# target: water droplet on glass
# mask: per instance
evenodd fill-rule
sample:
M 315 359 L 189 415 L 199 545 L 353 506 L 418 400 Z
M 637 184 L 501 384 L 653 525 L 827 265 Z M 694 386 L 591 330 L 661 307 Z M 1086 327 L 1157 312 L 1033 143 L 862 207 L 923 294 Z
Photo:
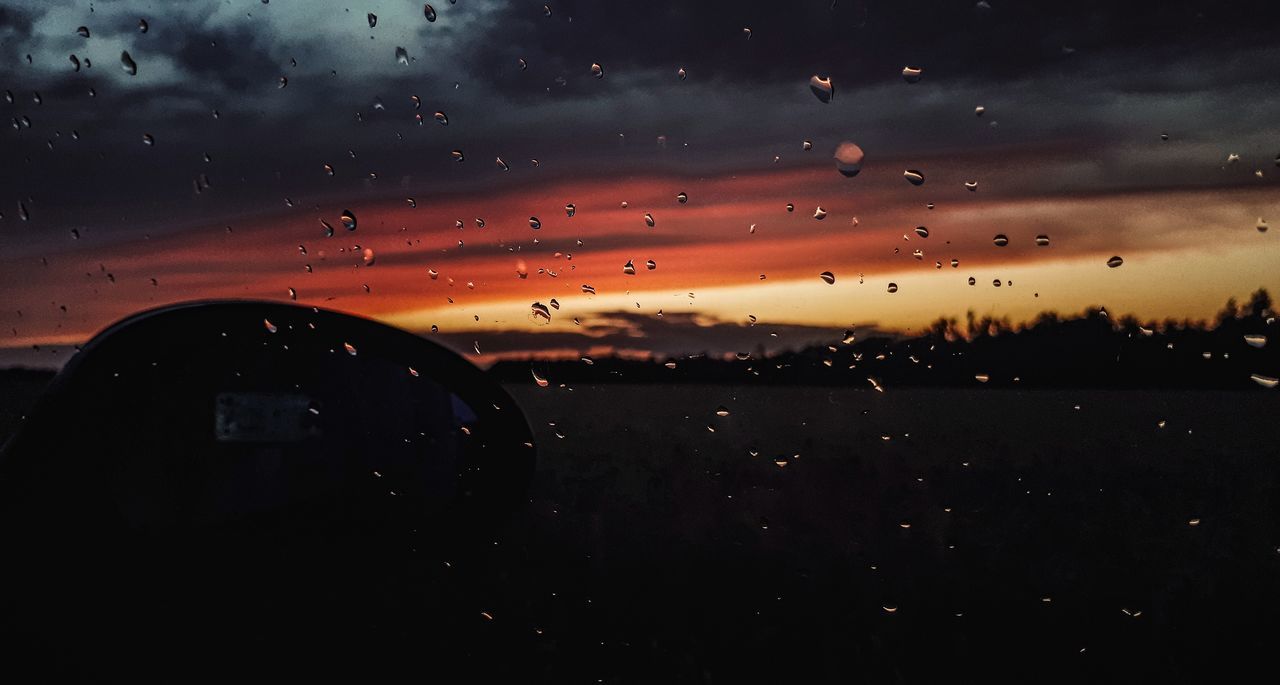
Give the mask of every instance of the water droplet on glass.
M 1280 383 L 1280 379 L 1266 376 L 1259 374 L 1251 374 L 1250 378 L 1256 383 L 1261 386 L 1269 389 L 1276 388 Z
M 531 374 L 534 381 L 538 387 L 548 387 L 549 383 L 548 380 L 540 376 L 535 370 L 531 370 Z
M 593 63 L 591 66 L 591 74 L 597 79 L 602 79 L 604 75 L 603 69 L 601 65 L 597 63 Z
M 907 66 L 902 69 L 902 78 L 908 83 L 912 84 L 917 83 L 920 81 L 922 74 L 922 68 Z
M 527 61 L 522 58 L 518 58 L 517 63 L 519 67 L 522 71 L 527 70 L 528 66 Z
M 532 229 L 537 230 L 541 228 L 541 223 L 537 216 L 530 216 L 529 219 L 529 224 Z
M 726 417 L 730 415 L 730 411 L 723 405 L 721 405 L 715 410 L 715 414 L 720 417 Z
M 925 181 L 923 174 L 919 171 L 909 169 L 904 172 L 904 178 L 910 183 L 915 186 L 921 186 Z
M 898 285 L 892 282 L 887 285 L 887 292 L 892 294 L 898 292 Z
M 1267 222 L 1263 219 L 1259 217 L 1256 227 L 1257 231 L 1261 233 L 1265 233 L 1269 229 Z
M 1123 259 L 1119 256 L 1114 256 L 1107 260 L 1107 266 L 1111 268 L 1117 268 L 1123 264 Z
M 972 286 L 976 285 L 976 278 L 972 276 L 968 278 L 968 285 Z
M 1043 247 L 1049 245 L 1050 241 L 1049 237 L 1044 234 L 1040 234 L 1035 237 L 1035 245 Z
M 137 75 L 137 64 L 130 55 L 128 51 L 123 51 L 120 58 L 122 70 L 129 75 Z
M 591 285 L 583 284 L 581 287 L 581 291 L 585 294 L 595 295 L 596 291 L 595 287 Z
M 409 57 L 406 49 L 400 45 L 395 48 L 395 57 L 398 64 L 405 65 L 409 65 Z
M 531 306 L 531 315 L 535 322 L 541 321 L 548 324 L 551 320 L 551 314 L 549 308 L 545 305 L 539 302 L 534 302 Z
M 833 85 L 830 78 L 823 78 L 816 74 L 811 77 L 809 83 L 811 90 L 820 101 L 824 103 L 828 103 L 833 99 L 834 91 Z
M 793 203 L 787 203 L 785 207 L 787 212 L 789 213 L 794 212 L 795 207 Z
M 655 221 L 651 213 L 645 213 L 644 217 L 646 225 L 651 228 L 655 226 Z
M 687 75 L 686 70 L 682 67 L 677 69 L 677 77 L 682 81 L 686 79 Z
M 978 105 L 980 106 L 976 106 L 974 112 L 977 117 L 982 117 L 986 110 L 984 106 Z
M 69 59 L 73 66 L 74 71 L 79 72 L 81 67 L 81 64 L 79 59 L 75 54 L 71 54 Z
M 144 34 L 148 32 L 149 28 L 149 23 L 144 19 L 139 19 L 137 26 L 139 32 Z
M 1264 348 L 1267 342 L 1267 336 L 1260 334 L 1245 334 L 1243 337 L 1245 343 L 1250 346 L 1256 348 Z
M 998 247 L 1002 247 L 1007 246 L 1009 240 L 1007 236 L 1003 234 L 997 234 L 993 239 L 993 244 Z
M 278 79 L 278 89 L 282 89 L 287 87 L 288 83 L 288 78 L 284 76 L 280 76 Z
M 576 207 L 574 204 L 570 203 L 565 205 L 565 210 L 567 217 L 573 217 L 576 212 Z
M 354 213 L 350 209 L 346 209 L 341 213 L 340 220 L 344 227 L 349 231 L 354 231 L 357 227 L 357 219 Z
M 349 355 L 353 356 L 357 356 L 357 350 L 354 346 L 349 343 L 344 342 L 343 344 L 344 348 Z
M 864 151 L 857 145 L 848 141 L 839 143 L 834 155 L 838 172 L 844 176 L 850 178 L 854 177 L 860 172 L 864 158 Z
M 826 218 L 827 213 L 821 206 L 817 206 L 813 215 L 813 218 L 820 221 Z
M 501 170 L 505 172 L 509 171 L 509 165 L 500 157 L 495 157 L 495 165 Z
M 822 280 L 829 285 L 835 283 L 835 277 L 833 273 L 829 271 L 825 271 L 818 275 Z
M 374 250 L 371 248 L 364 248 L 362 254 L 363 260 L 366 266 L 373 266 L 376 260 Z
M 459 162 L 464 162 L 464 155 L 461 150 L 455 149 L 450 153 L 454 161 Z
M 634 265 L 632 260 L 628 260 L 623 268 L 623 273 L 627 275 L 633 275 L 636 273 Z
M 424 8 L 423 12 L 425 17 L 428 22 L 435 22 L 437 18 L 436 12 L 431 4 L 424 4 Z
M 649 270 L 656 270 L 656 262 L 651 259 L 646 261 L 646 268 Z
M 684 192 L 679 192 L 676 197 L 677 201 L 681 204 L 685 204 L 688 200 L 688 195 Z
M 976 192 L 978 186 L 977 182 L 970 181 L 964 183 L 965 188 L 971 192 Z
M 81 26 L 77 28 L 77 34 L 82 37 L 86 38 L 90 38 L 90 30 L 85 26 Z
M 447 126 L 449 122 L 447 115 L 442 111 L 438 111 L 433 115 L 436 121 L 443 126 Z
M 369 28 L 375 28 L 377 24 L 378 18 L 376 14 L 372 13 L 367 13 L 367 20 Z
M 142 138 L 144 145 L 150 146 L 154 146 L 155 142 L 153 135 L 148 133 L 144 133 Z
M 929 231 L 927 227 L 923 226 L 919 226 L 915 228 L 915 232 L 919 237 L 924 238 L 929 238 Z

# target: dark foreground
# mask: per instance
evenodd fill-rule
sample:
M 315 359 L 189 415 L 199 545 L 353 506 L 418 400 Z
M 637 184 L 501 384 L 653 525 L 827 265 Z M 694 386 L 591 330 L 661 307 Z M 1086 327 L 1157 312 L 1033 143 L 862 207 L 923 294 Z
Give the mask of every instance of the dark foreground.
M 997 678 L 1042 681 L 1184 681 L 1226 677 L 1266 663 L 1280 632 L 1280 451 L 1276 439 L 1280 394 L 1258 393 L 963 390 L 609 386 L 541 389 L 530 385 L 509 388 L 524 407 L 539 439 L 540 459 L 528 509 L 488 553 L 487 566 L 446 609 L 461 616 L 424 615 L 421 621 L 457 621 L 462 636 L 445 655 L 423 644 L 424 677 L 446 659 L 460 662 L 477 680 L 516 677 L 528 682 L 830 682 Z M 22 410 L 20 393 L 4 389 L 0 434 Z

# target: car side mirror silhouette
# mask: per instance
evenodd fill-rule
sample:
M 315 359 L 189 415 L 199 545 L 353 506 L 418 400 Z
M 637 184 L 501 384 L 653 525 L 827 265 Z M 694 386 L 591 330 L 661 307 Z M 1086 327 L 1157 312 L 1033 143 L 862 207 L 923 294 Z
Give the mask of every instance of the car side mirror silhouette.
M 0 543 L 5 551 L 3 608 L 10 632 L 38 651 L 79 644 L 112 644 L 111 623 L 128 614 L 150 622 L 147 639 L 164 641 L 173 630 L 210 643 L 226 638 L 235 644 L 282 635 L 297 643 L 395 623 L 428 563 L 464 559 L 470 550 L 487 544 L 524 499 L 536 459 L 532 435 L 524 416 L 506 391 L 466 360 L 430 341 L 380 323 L 329 311 L 276 303 L 239 301 L 180 304 L 135 315 L 98 334 L 59 374 L 30 418 L 0 453 Z

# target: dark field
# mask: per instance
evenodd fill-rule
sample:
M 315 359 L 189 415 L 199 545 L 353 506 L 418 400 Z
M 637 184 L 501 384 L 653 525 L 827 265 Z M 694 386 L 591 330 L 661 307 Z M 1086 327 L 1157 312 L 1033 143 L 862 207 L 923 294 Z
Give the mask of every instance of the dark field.
M 1080 681 L 1198 681 L 1243 673 L 1248 665 L 1265 665 L 1280 634 L 1280 457 L 1275 428 L 1280 402 L 1276 392 L 1149 392 L 887 389 L 609 386 L 546 388 L 511 387 L 539 437 L 539 463 L 528 505 L 475 580 L 475 618 L 460 656 L 480 678 L 499 673 L 534 682 L 818 682 L 1006 679 Z M 25 400 L 7 387 L 0 405 L 5 431 Z

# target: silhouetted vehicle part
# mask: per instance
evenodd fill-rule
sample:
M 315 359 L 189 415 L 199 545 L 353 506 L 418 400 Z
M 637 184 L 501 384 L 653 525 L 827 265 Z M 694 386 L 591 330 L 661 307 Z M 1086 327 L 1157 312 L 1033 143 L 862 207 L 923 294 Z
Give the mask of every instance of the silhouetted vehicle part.
M 414 640 L 446 628 L 449 603 L 441 573 L 464 566 L 523 501 L 536 457 L 528 424 L 508 393 L 464 359 L 427 340 L 376 322 L 312 308 L 259 302 L 214 302 L 172 306 L 132 316 L 96 336 L 55 379 L 46 397 L 0 455 L 0 544 L 3 550 L 3 649 L 12 655 L 1 668 L 35 668 L 40 673 L 90 677 L 167 674 L 178 680 L 209 673 L 325 671 L 342 663 L 340 655 L 392 649 L 397 640 Z

